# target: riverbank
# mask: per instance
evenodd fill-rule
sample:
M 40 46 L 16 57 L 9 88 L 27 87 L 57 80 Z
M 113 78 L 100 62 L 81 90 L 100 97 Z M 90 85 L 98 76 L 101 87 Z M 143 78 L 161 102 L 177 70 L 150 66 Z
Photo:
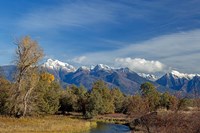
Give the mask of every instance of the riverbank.
M 129 123 L 130 119 L 131 118 L 127 117 L 129 116 L 121 113 L 113 113 L 115 114 L 111 114 L 99 115 L 93 118 L 92 120 L 99 122 L 112 123 L 116 124 L 120 124 L 125 125 L 123 124 Z
M 93 128 L 97 126 L 96 122 L 92 121 L 88 121 L 79 119 L 74 119 L 66 116 L 56 115 L 51 115 L 53 116 L 38 117 L 34 117 L 20 118 L 0 117 L 0 131 L 3 132 L 16 132 L 14 133 L 21 132 L 35 132 L 39 133 L 52 132 L 58 132 L 77 133 L 89 131 L 92 127 Z

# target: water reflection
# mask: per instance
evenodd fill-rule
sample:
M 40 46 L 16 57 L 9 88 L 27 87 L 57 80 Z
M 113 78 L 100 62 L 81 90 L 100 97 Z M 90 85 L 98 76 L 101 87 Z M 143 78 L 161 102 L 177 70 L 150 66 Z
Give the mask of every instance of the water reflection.
M 87 133 L 131 133 L 130 129 L 129 128 L 129 127 L 122 125 L 115 124 L 103 123 L 97 123 L 97 127 L 93 129 L 92 129 Z

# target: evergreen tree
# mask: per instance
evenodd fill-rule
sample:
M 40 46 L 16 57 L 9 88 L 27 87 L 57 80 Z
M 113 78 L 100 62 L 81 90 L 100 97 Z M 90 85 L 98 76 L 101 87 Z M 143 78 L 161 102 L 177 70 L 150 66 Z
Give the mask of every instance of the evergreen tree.
M 119 89 L 120 88 L 115 88 L 111 90 L 111 94 L 113 98 L 114 102 L 115 112 L 119 113 L 122 112 L 123 108 L 123 103 L 125 98 L 123 94 Z
M 154 111 L 159 107 L 160 95 L 160 94 L 156 89 L 154 85 L 148 82 L 145 82 L 147 83 L 143 83 L 141 86 L 141 90 L 140 88 L 141 92 L 141 94 L 144 99 L 148 101 L 149 109 L 149 111 Z
M 67 89 L 63 91 L 59 100 L 60 106 L 59 111 L 62 111 L 63 114 L 65 114 L 65 112 L 69 112 L 74 111 L 74 107 L 75 99 L 74 95 L 71 90 L 72 89 L 68 89 L 67 87 Z
M 82 112 L 85 116 L 86 111 L 87 97 L 86 95 L 87 93 L 86 89 L 82 86 L 78 87 L 74 85 L 73 85 L 69 87 L 63 92 L 63 93 L 60 99 L 60 109 L 58 109 L 64 113 L 65 111 L 69 112 L 71 111 Z
M 58 111 L 59 107 L 59 101 L 60 97 L 61 89 L 60 85 L 55 81 L 54 80 L 54 76 L 51 74 L 46 73 L 42 73 L 40 76 L 40 80 L 36 88 L 36 89 L 32 95 L 31 96 L 36 99 L 35 100 L 33 104 L 35 104 L 35 108 L 34 106 L 32 113 L 41 114 L 53 114 Z
M 167 92 L 166 92 L 162 94 L 160 100 L 160 106 L 165 108 L 168 109 L 170 108 L 170 103 L 171 105 L 170 101 L 170 97 L 171 97 L 169 93 Z
M 9 96 L 10 93 L 9 92 L 11 87 L 11 83 L 3 77 L 0 77 L 0 114 L 5 114 L 3 115 L 8 114 L 9 109 L 8 111 L 9 99 L 10 94 Z
M 93 87 L 90 93 L 89 94 L 88 103 L 89 103 L 87 107 L 87 114 L 89 114 L 93 116 L 94 115 L 100 114 L 113 113 L 115 108 L 114 107 L 114 103 L 113 99 L 114 100 L 111 94 L 111 92 L 107 86 L 103 81 L 100 80 L 96 82 L 93 85 Z

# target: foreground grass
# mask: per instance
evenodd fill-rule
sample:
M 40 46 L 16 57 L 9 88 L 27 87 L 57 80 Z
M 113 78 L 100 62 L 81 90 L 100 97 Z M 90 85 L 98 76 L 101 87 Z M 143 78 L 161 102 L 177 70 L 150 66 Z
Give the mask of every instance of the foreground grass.
M 150 132 L 153 133 L 200 133 L 200 111 L 195 110 L 181 111 L 176 112 L 172 111 L 162 110 L 158 110 L 157 114 L 156 116 L 148 117 L 143 117 L 143 122 L 135 126 L 135 128 L 133 129 L 135 133 L 146 133 L 148 129 L 146 128 L 148 127 Z
M 86 121 L 84 120 L 74 119 L 64 116 L 44 116 L 46 117 L 41 117 L 19 118 L 21 119 L 6 117 L 0 117 L 0 131 L 3 132 L 16 132 L 14 133 L 21 132 L 36 132 L 38 133 L 43 132 L 41 133 L 50 132 L 69 133 L 78 133 L 87 131 L 93 127 L 97 126 L 95 122 Z
M 159 114 L 156 122 L 155 123 L 153 128 L 151 128 L 155 130 L 153 131 L 156 131 L 160 133 L 200 133 L 200 112 L 198 111 L 181 111 L 177 113 L 169 112 L 164 113 L 166 114 L 161 113 Z

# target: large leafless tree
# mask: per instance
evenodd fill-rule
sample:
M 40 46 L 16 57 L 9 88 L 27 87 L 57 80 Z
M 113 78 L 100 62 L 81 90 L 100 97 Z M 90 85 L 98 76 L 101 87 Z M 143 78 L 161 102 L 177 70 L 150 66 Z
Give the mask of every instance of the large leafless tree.
M 16 116 L 24 116 L 27 114 L 27 110 L 32 107 L 31 106 L 29 103 L 30 100 L 30 96 L 36 85 L 39 80 L 38 74 L 38 62 L 42 59 L 43 55 L 43 51 L 40 47 L 36 41 L 30 40 L 32 39 L 28 36 L 26 36 L 21 39 L 15 42 L 16 46 L 17 46 L 16 51 L 16 62 L 17 69 L 15 77 L 15 84 L 14 84 L 12 92 L 13 94 L 11 98 L 12 102 L 11 103 L 11 114 L 13 114 Z

